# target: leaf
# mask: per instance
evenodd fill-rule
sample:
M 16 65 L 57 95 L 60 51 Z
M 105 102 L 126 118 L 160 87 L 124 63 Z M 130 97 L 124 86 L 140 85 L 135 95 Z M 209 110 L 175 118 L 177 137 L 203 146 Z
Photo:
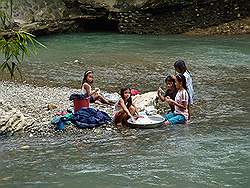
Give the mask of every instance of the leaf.
M 31 53 L 35 53 L 36 51 L 37 45 L 46 48 L 46 47 L 35 39 L 35 36 L 27 32 L 21 31 L 16 31 L 18 32 L 14 32 L 13 36 L 7 39 L 3 38 L 4 37 L 0 38 L 0 52 L 2 52 L 4 56 L 4 63 L 0 65 L 1 71 L 8 70 L 12 79 L 14 76 L 15 70 L 17 69 L 22 79 L 22 77 L 21 72 L 19 67 L 17 65 L 22 63 L 25 57 L 30 56 Z

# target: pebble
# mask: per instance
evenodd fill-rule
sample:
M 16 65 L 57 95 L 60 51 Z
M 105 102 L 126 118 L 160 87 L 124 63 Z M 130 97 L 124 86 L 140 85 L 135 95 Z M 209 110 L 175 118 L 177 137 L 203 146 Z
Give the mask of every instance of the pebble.
M 29 149 L 31 147 L 27 145 L 24 146 L 21 146 L 20 149 Z
M 7 81 L 0 81 L 0 102 L 20 110 L 24 116 L 28 116 L 32 117 L 36 121 L 28 129 L 23 132 L 27 134 L 27 137 L 42 136 L 49 136 L 58 134 L 58 132 L 54 130 L 55 126 L 50 123 L 54 116 L 56 112 L 64 111 L 73 107 L 73 102 L 69 100 L 69 96 L 73 93 L 79 92 L 79 90 L 74 89 L 66 87 L 51 88 L 46 86 L 42 87 L 38 87 L 30 85 Z M 63 133 L 76 134 L 81 134 L 91 132 L 95 134 L 100 132 L 100 130 L 93 129 L 79 129 L 74 126 L 67 126 Z M 112 107 L 101 105 L 95 105 L 94 107 L 107 112 L 112 117 Z M 59 107 L 57 108 L 43 108 L 48 106 L 48 104 L 52 104 Z M 96 129 L 103 129 L 101 127 Z M 96 133 L 92 132 L 95 130 Z

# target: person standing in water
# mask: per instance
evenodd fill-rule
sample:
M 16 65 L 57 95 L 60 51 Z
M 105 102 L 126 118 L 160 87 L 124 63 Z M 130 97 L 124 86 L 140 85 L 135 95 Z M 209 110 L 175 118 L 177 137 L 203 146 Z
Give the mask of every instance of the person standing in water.
M 123 125 L 127 125 L 127 120 L 130 118 L 132 118 L 132 121 L 135 121 L 134 116 L 136 114 L 138 114 L 137 109 L 132 103 L 131 90 L 130 88 L 124 87 L 126 88 L 122 88 L 120 93 L 121 97 L 117 102 L 115 105 L 113 114 L 113 118 L 115 125 L 118 125 L 120 123 Z
M 92 84 L 94 83 L 93 76 L 93 71 L 89 70 L 85 72 L 84 75 L 82 83 L 82 88 L 81 86 L 82 92 L 83 94 L 87 96 L 85 97 L 90 97 L 90 103 L 94 103 L 98 101 L 105 104 L 110 104 L 111 106 L 111 103 L 100 94 L 100 89 L 98 88 L 94 88 L 96 89 L 92 90 Z
M 175 79 L 171 76 L 170 75 L 166 77 L 165 82 L 167 90 L 166 91 L 164 95 L 161 94 L 164 92 L 159 86 L 159 90 L 158 88 L 157 92 L 158 97 L 163 103 L 168 95 L 172 100 L 175 100 L 175 98 L 177 91 L 175 84 Z M 168 112 L 174 112 L 175 108 L 174 105 L 170 104 L 169 105 L 171 110 Z
M 169 97 L 167 96 L 165 100 L 169 105 L 173 105 L 175 106 L 175 110 L 174 113 L 171 112 L 164 115 L 165 120 L 165 125 L 173 124 L 171 125 L 180 124 L 185 124 L 188 119 L 188 103 L 189 97 L 187 92 L 186 81 L 185 76 L 182 74 L 177 74 L 176 77 L 176 87 L 178 91 L 176 95 L 175 100 L 173 100 Z
M 176 72 L 180 73 L 184 75 L 186 80 L 187 91 L 189 96 L 188 106 L 188 110 L 189 114 L 188 119 L 192 118 L 191 117 L 191 108 L 193 104 L 194 91 L 193 87 L 191 74 L 188 70 L 184 61 L 182 60 L 178 60 L 174 63 L 174 67 L 176 71 Z

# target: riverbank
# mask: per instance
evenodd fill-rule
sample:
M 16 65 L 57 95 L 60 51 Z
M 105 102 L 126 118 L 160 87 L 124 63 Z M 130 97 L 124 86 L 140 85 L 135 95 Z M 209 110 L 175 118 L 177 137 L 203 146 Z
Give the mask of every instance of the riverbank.
M 24 84 L 7 81 L 0 81 L 0 96 L 1 102 L 5 105 L 9 106 L 18 110 L 23 114 L 25 118 L 33 119 L 33 124 L 23 130 L 24 135 L 31 137 L 36 136 L 49 136 L 54 135 L 61 132 L 55 131 L 55 125 L 51 125 L 51 121 L 55 116 L 56 112 L 60 112 L 69 109 L 73 109 L 73 105 L 72 101 L 69 101 L 69 96 L 73 93 L 79 92 L 78 90 L 66 87 L 51 88 L 46 86 L 42 87 L 38 87 L 23 83 Z M 105 131 L 106 129 L 111 130 L 111 126 L 106 125 L 101 128 L 97 130 L 93 129 L 79 129 L 72 125 L 67 125 L 64 132 L 66 132 L 69 134 L 84 134 L 84 133 Z M 106 106 L 100 106 L 94 106 L 100 110 L 104 110 L 109 113 L 113 109 Z
M 247 17 L 249 18 L 233 21 L 227 23 L 221 24 L 217 26 L 213 26 L 208 28 L 200 29 L 202 28 L 196 28 L 188 32 L 184 33 L 185 35 L 189 35 L 193 36 L 197 35 L 198 36 L 203 36 L 222 35 L 239 35 L 250 34 L 250 17 Z

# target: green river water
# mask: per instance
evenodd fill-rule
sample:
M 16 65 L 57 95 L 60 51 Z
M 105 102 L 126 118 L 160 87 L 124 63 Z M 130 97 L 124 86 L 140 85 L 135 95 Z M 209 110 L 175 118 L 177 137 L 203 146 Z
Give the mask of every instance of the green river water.
M 150 36 L 124 35 L 105 33 L 78 33 L 74 34 L 53 35 L 39 38 L 42 43 L 46 45 L 49 49 L 39 49 L 37 56 L 29 58 L 23 69 L 24 75 L 28 82 L 40 85 L 48 85 L 52 87 L 63 86 L 79 88 L 83 72 L 87 69 L 93 69 L 94 73 L 96 86 L 108 92 L 118 92 L 123 85 L 132 85 L 143 92 L 154 91 L 162 84 L 165 76 L 169 74 L 174 74 L 173 63 L 180 58 L 185 60 L 189 69 L 192 73 L 195 92 L 195 102 L 193 109 L 192 121 L 188 127 L 178 126 L 146 130 L 101 131 L 87 135 L 58 135 L 48 138 L 25 138 L 17 136 L 9 137 L 0 137 L 0 187 L 8 188 L 13 187 L 30 187 L 34 188 L 53 187 L 108 187 L 175 187 L 179 188 L 228 187 L 238 188 L 250 187 L 250 91 L 250 36 L 212 37 L 191 37 L 175 35 L 171 36 Z M 23 148 L 27 144 L 29 148 Z

